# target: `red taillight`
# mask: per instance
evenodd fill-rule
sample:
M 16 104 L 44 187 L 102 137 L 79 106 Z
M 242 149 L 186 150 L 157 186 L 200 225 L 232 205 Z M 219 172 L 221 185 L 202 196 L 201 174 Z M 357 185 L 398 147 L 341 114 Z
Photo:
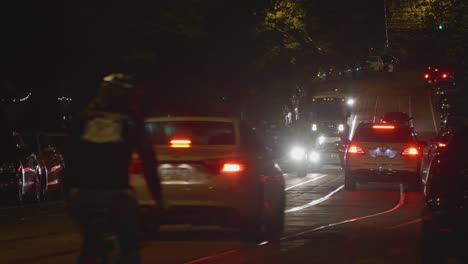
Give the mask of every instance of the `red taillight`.
M 191 140 L 185 139 L 174 139 L 170 141 L 170 146 L 173 148 L 190 148 L 191 144 Z
M 361 147 L 354 145 L 350 145 L 348 148 L 347 152 L 349 153 L 358 154 L 363 154 L 365 153 L 363 149 Z
M 224 173 L 235 173 L 243 171 L 245 167 L 244 166 L 243 164 L 239 163 L 224 163 L 221 169 L 221 172 Z
M 425 74 L 424 77 L 426 79 L 430 78 L 429 77 L 429 74 Z
M 392 125 L 373 125 L 373 128 L 376 129 L 393 129 L 396 127 Z
M 413 147 L 410 147 L 403 150 L 402 155 L 406 155 L 411 156 L 419 155 L 419 150 L 417 148 Z
M 142 163 L 139 155 L 137 152 L 133 152 L 131 156 L 130 165 L 129 163 L 128 172 L 130 174 L 142 174 L 143 172 Z
M 439 148 L 443 148 L 447 147 L 447 144 L 442 142 L 438 142 L 437 145 Z
M 447 74 L 443 74 L 442 76 L 443 78 L 447 78 L 449 76 Z
M 438 69 L 437 68 L 433 71 L 438 72 Z

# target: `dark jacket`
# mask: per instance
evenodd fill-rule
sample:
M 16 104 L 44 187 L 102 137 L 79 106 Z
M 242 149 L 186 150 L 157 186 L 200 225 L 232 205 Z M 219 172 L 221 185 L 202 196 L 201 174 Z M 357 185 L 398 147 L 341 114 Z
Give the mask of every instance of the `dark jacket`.
M 161 188 L 159 176 L 156 169 L 156 162 L 153 151 L 152 144 L 148 141 L 143 118 L 133 117 L 128 116 L 117 113 L 101 111 L 89 111 L 83 113 L 76 117 L 74 122 L 70 147 L 68 155 L 69 159 L 67 165 L 69 170 L 65 182 L 66 189 L 77 188 L 81 190 L 112 189 L 110 190 L 129 188 L 129 183 L 128 168 L 132 152 L 136 150 L 139 154 L 142 162 L 144 175 L 149 189 L 157 200 L 161 198 Z

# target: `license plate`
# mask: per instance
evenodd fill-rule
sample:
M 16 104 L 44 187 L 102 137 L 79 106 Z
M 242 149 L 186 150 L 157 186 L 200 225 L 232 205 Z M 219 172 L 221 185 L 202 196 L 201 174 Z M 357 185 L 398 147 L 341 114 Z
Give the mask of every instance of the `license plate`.
M 190 177 L 189 169 L 183 168 L 165 168 L 167 169 L 162 169 L 161 174 L 161 180 L 164 181 L 189 181 L 189 175 Z

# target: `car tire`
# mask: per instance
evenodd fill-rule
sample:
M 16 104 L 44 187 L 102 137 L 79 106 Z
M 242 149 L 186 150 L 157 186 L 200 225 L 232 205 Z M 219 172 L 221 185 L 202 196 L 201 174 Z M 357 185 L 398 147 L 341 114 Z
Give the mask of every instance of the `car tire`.
M 285 219 L 285 212 L 284 214 L 285 206 L 285 198 L 283 197 L 279 203 L 279 205 L 273 217 L 269 217 L 266 219 L 264 230 L 265 231 L 264 238 L 268 240 L 278 241 L 281 237 L 283 235 Z
M 347 191 L 356 191 L 356 186 L 357 184 L 355 180 L 350 174 L 350 173 L 345 171 L 344 180 L 344 189 Z
M 15 194 L 16 192 L 15 198 L 15 202 L 17 205 L 21 205 L 23 204 L 24 196 L 22 192 L 22 190 L 23 184 L 20 177 L 18 177 L 16 189 Z
M 44 168 L 41 169 L 41 174 L 37 174 L 39 175 L 40 197 L 40 201 L 44 201 L 47 200 L 47 179 L 46 169 Z
M 40 203 L 42 199 L 41 188 L 42 190 L 41 185 L 39 177 L 36 177 L 35 179 L 35 183 L 34 192 L 35 193 L 31 194 L 31 198 L 32 202 L 36 203 Z

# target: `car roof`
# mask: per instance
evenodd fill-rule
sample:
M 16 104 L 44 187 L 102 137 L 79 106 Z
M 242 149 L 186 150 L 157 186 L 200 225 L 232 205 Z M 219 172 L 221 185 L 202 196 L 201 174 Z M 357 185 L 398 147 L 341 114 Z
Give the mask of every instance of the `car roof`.
M 385 112 L 384 115 L 384 117 L 408 117 L 410 116 L 406 113 L 402 112 Z
M 177 121 L 190 121 L 211 122 L 238 122 L 237 118 L 228 117 L 206 116 L 153 116 L 145 118 L 145 122 L 158 122 Z

